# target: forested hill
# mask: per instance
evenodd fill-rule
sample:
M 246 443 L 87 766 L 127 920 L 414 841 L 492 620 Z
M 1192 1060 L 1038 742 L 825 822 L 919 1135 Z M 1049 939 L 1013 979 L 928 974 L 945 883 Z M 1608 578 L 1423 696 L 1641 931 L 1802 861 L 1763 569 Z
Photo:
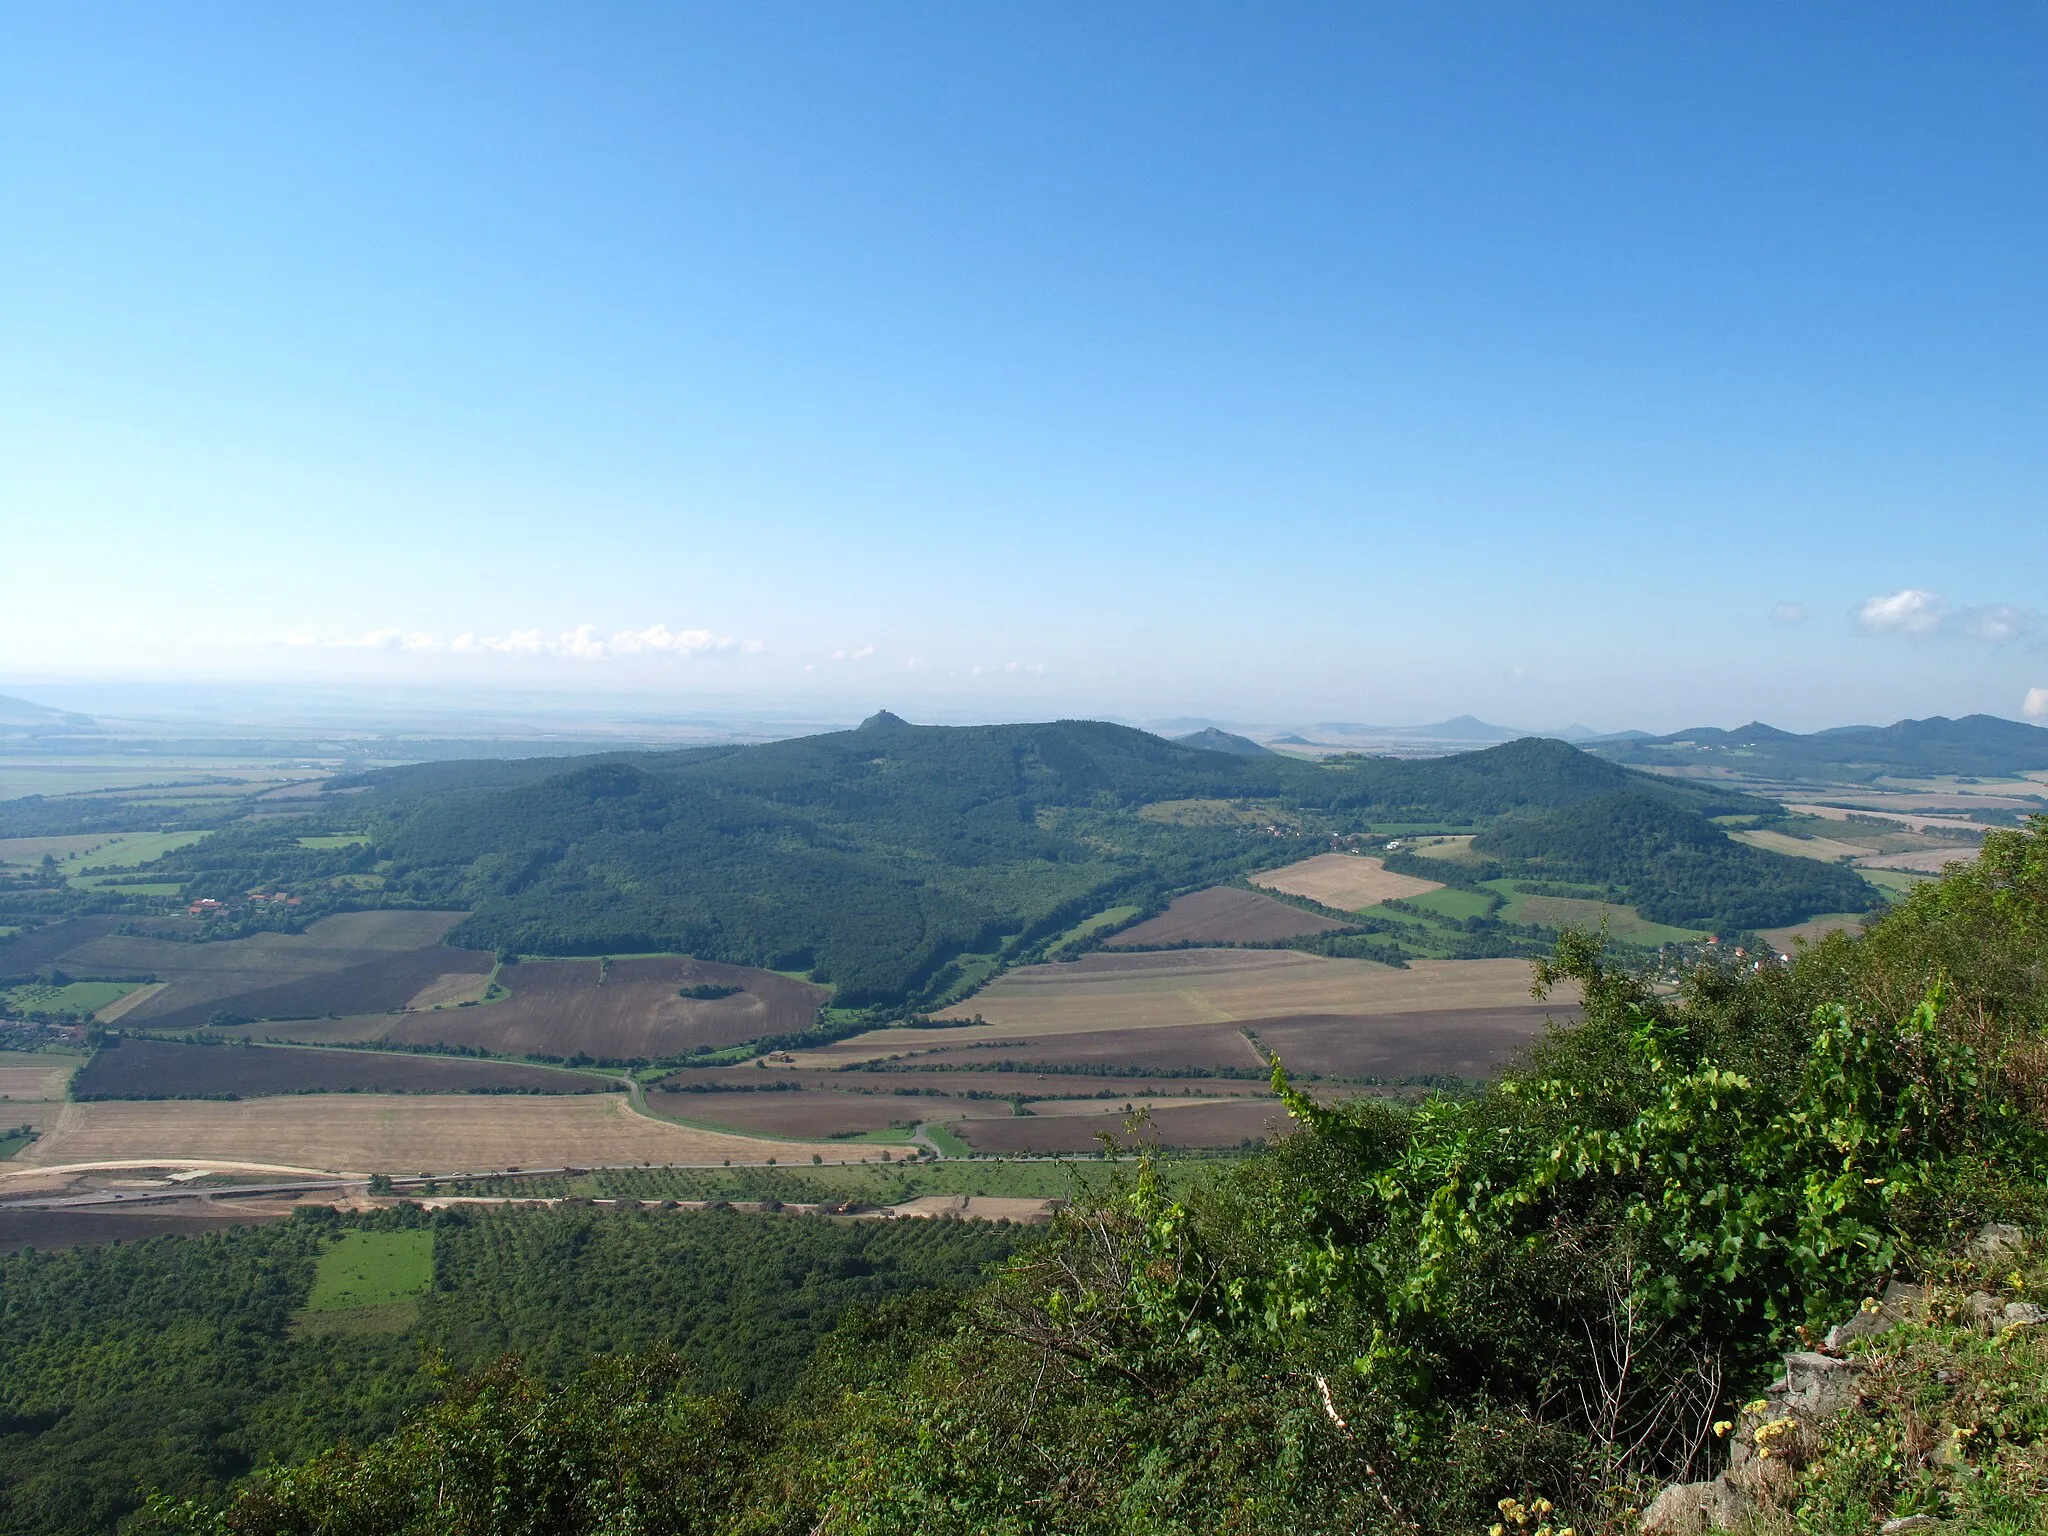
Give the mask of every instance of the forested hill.
M 914 726 L 884 712 L 856 729 L 756 746 L 526 762 L 431 763 L 333 780 L 321 814 L 366 840 L 343 850 L 302 847 L 299 824 L 262 823 L 230 831 L 163 861 L 195 894 L 232 896 L 254 884 L 316 889 L 328 864 L 348 867 L 327 887 L 354 904 L 394 901 L 469 909 L 451 942 L 524 953 L 674 952 L 811 974 L 838 987 L 838 1005 L 904 1004 L 932 990 L 959 954 L 1015 954 L 1110 906 L 1154 904 L 1171 892 L 1223 881 L 1325 849 L 1335 837 L 1415 820 L 1479 827 L 1618 798 L 1658 809 L 1659 841 L 1576 877 L 1654 897 L 1660 861 L 1677 848 L 1711 876 L 1686 909 L 1732 923 L 1728 893 L 1767 872 L 1773 922 L 1856 904 L 1861 882 L 1839 870 L 1732 845 L 1707 817 L 1771 812 L 1768 803 L 1639 774 L 1551 740 L 1529 739 L 1433 761 L 1342 757 L 1319 762 L 1211 751 L 1101 721 L 962 727 Z M 1502 850 L 1512 860 L 1586 859 L 1582 827 L 1556 824 L 1575 847 Z M 1227 814 L 1144 814 L 1161 803 L 1235 807 Z
M 1711 766 L 1768 776 L 1821 778 L 1863 783 L 1887 775 L 1927 776 L 1966 775 L 2003 776 L 2048 768 L 2048 729 L 1985 715 L 1900 721 L 1886 727 L 1848 726 L 1801 736 L 1758 722 L 1731 730 L 1699 726 L 1667 736 L 1589 743 L 1587 750 L 1620 763 L 1658 767 Z

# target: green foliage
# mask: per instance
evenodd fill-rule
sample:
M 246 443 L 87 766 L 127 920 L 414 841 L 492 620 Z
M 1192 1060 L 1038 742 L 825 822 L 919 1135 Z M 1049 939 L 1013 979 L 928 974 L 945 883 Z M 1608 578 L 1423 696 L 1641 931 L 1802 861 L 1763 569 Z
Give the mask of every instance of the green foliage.
M 185 1536 L 397 1536 L 573 1536 L 597 1532 L 677 1536 L 716 1530 L 755 1453 L 759 1422 L 733 1396 L 709 1397 L 690 1392 L 685 1362 L 671 1356 L 597 1363 L 566 1385 L 553 1388 L 523 1376 L 509 1362 L 459 1383 L 447 1397 L 394 1436 L 359 1453 L 345 1447 L 266 1479 L 223 1516 L 212 1516 L 196 1503 L 155 1498 L 140 1528 Z
M 439 1397 L 448 1379 L 420 1369 L 432 1357 L 454 1370 L 477 1370 L 510 1353 L 544 1378 L 566 1380 L 613 1354 L 681 1352 L 701 1382 L 767 1399 L 786 1392 L 846 1308 L 913 1292 L 958 1290 L 1014 1249 L 1027 1234 L 1003 1225 L 945 1222 L 853 1223 L 715 1212 L 621 1211 L 575 1206 L 487 1208 L 432 1219 L 409 1209 L 363 1218 L 307 1213 L 284 1223 L 100 1248 L 0 1256 L 0 1529 L 29 1534 L 110 1530 L 153 1487 L 176 1499 L 215 1500 L 226 1483 L 268 1463 L 298 1461 L 337 1441 L 372 1442 Z M 431 1236 L 434 1280 L 404 1331 L 339 1330 L 349 1312 L 307 1312 L 319 1268 L 344 1244 L 418 1249 Z
M 1873 888 L 1852 870 L 1811 860 L 1787 858 L 1732 841 L 1705 816 L 1630 789 L 1539 814 L 1505 819 L 1475 837 L 1472 848 L 1499 861 L 1504 873 L 1616 888 L 1651 921 L 1677 926 L 1744 932 L 1797 922 L 1819 911 L 1865 911 L 1875 902 Z

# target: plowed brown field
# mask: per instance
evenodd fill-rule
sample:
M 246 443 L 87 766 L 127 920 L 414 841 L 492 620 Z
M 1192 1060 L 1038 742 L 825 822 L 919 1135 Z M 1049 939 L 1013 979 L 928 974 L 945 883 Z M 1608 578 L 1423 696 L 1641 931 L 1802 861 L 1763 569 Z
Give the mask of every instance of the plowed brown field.
M 1283 903 L 1261 893 L 1220 886 L 1176 898 L 1163 913 L 1105 940 L 1105 949 L 1185 943 L 1224 944 L 1267 943 L 1344 929 L 1342 922 Z

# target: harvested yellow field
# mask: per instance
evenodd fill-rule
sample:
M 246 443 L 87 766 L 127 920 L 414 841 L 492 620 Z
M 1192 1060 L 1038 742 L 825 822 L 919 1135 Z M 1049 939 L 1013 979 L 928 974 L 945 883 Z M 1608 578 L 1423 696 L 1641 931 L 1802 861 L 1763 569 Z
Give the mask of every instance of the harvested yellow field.
M 1339 910 L 1358 911 L 1389 899 L 1410 897 L 1443 888 L 1439 883 L 1387 871 L 1381 860 L 1369 856 L 1329 853 L 1250 877 L 1251 883 L 1309 899 Z
M 807 1163 L 814 1152 L 831 1162 L 859 1161 L 861 1151 L 847 1144 L 782 1142 L 703 1131 L 653 1120 L 634 1112 L 622 1094 L 562 1097 L 335 1094 L 224 1101 L 93 1102 L 64 1105 L 51 1130 L 14 1160 L 20 1165 L 45 1166 L 143 1159 L 271 1163 L 352 1173 L 433 1173 L 647 1162 L 657 1164 L 761 1164 L 769 1159 Z
M 84 1061 L 83 1057 L 24 1052 L 0 1052 L 0 1100 L 11 1102 L 61 1100 L 65 1097 L 66 1085 L 71 1074 Z M 8 1118 L 4 1108 L 0 1108 L 0 1118 L 9 1124 L 18 1123 Z
M 1978 855 L 1975 849 L 1940 848 L 1889 854 L 1867 854 L 1858 862 L 1867 869 L 1900 870 L 1939 875 L 1951 864 L 1973 862 Z
M 115 1021 L 165 990 L 167 983 L 146 983 L 94 1011 L 94 1017 L 103 1024 Z
M 1832 862 L 1855 858 L 1870 853 L 1869 848 L 1825 837 L 1795 838 L 1780 832 L 1764 829 L 1746 829 L 1729 832 L 1731 839 L 1766 851 L 1823 861 Z
M 1362 960 L 1325 958 L 1292 951 L 1189 950 L 1133 954 L 1095 953 L 1075 963 L 1023 967 L 1006 974 L 969 1000 L 933 1017 L 946 1020 L 985 1019 L 985 1024 L 950 1028 L 880 1030 L 795 1057 L 799 1064 L 821 1066 L 1010 1038 L 1056 1036 L 1319 1015 L 1381 1015 L 1530 1005 L 1531 966 L 1527 960 L 1415 961 L 1405 971 Z M 1559 992 L 1557 1004 L 1574 1004 L 1579 998 Z

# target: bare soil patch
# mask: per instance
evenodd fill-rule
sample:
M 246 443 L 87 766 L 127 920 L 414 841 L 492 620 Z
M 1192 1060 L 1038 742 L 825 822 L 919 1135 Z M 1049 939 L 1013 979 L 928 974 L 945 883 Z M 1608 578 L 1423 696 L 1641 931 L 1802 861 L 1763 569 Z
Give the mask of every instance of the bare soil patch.
M 524 1064 L 375 1052 L 233 1044 L 205 1045 L 147 1039 L 128 1039 L 98 1052 L 71 1085 L 80 1100 L 183 1098 L 338 1092 L 434 1093 L 519 1092 L 576 1094 L 606 1091 L 606 1083 L 592 1075 Z
M 921 1097 L 841 1093 L 807 1090 L 779 1092 L 705 1092 L 649 1093 L 648 1107 L 659 1115 L 729 1127 L 741 1132 L 792 1138 L 826 1139 L 860 1134 L 958 1112 L 958 1104 Z
M 814 1150 L 830 1162 L 859 1160 L 859 1152 L 842 1143 L 770 1142 L 667 1124 L 636 1114 L 618 1094 L 550 1097 L 340 1094 L 221 1102 L 195 1100 L 66 1104 L 52 1130 L 15 1160 L 33 1166 L 139 1159 L 267 1162 L 353 1173 L 447 1172 L 610 1164 L 760 1164 L 768 1158 L 807 1161 Z
M 104 934 L 66 948 L 60 957 L 65 968 L 79 975 L 155 975 L 166 984 L 158 993 L 132 1006 L 123 1022 L 163 1029 L 201 1028 L 221 1012 L 256 1020 L 370 1012 L 401 1007 L 424 987 L 448 972 L 489 973 L 494 959 L 486 952 L 444 948 L 440 940 L 463 914 L 452 912 L 374 911 L 340 914 L 317 920 L 299 934 L 261 934 L 241 939 L 196 944 L 138 935 Z
M 11 1253 L 26 1248 L 46 1251 L 133 1241 L 160 1235 L 187 1235 L 280 1219 L 286 1212 L 225 1214 L 194 1201 L 191 1210 L 167 1211 L 161 1208 L 128 1211 L 74 1210 L 0 1210 L 0 1253 Z
M 1221 886 L 1176 898 L 1165 911 L 1104 941 L 1105 949 L 1183 943 L 1220 944 L 1268 943 L 1345 929 L 1343 922 L 1293 907 L 1258 892 Z
M 1579 1010 L 1526 1004 L 1493 1009 L 1441 1010 L 1394 1014 L 1283 1018 L 1248 1022 L 1244 1027 L 1295 1075 L 1314 1073 L 1392 1083 L 1492 1077 L 1542 1033 L 1548 1020 L 1571 1022 Z
M 496 1002 L 262 1030 L 271 1037 L 332 1043 L 371 1040 L 416 1044 L 466 1045 L 503 1053 L 624 1060 L 679 1055 L 698 1045 L 714 1047 L 811 1028 L 829 990 L 767 971 L 679 957 L 645 959 L 528 961 L 500 970 L 498 980 L 511 994 Z M 737 987 L 735 994 L 707 1001 L 680 997 L 681 988 L 706 984 Z
M 1329 853 L 1250 877 L 1252 883 L 1309 899 L 1339 910 L 1362 910 L 1389 899 L 1410 897 L 1443 888 L 1440 883 L 1387 871 L 1381 860 L 1365 855 Z

